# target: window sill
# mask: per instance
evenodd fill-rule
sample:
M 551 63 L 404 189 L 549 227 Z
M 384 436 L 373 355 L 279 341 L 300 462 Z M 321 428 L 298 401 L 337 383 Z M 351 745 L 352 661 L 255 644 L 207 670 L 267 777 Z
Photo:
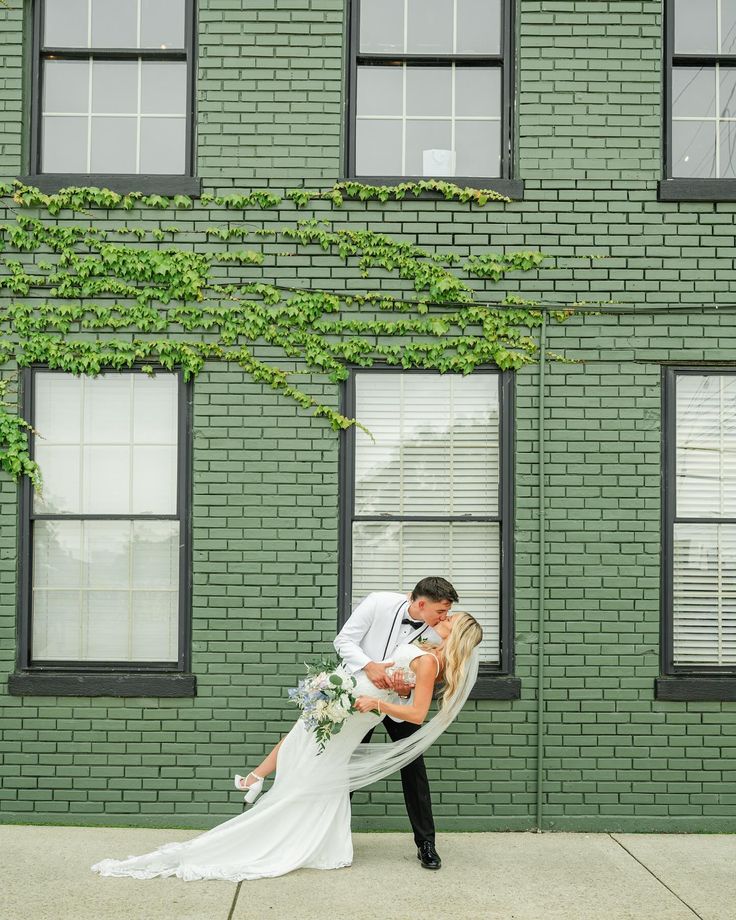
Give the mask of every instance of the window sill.
M 37 188 L 46 193 L 54 193 L 63 188 L 74 187 L 90 187 L 103 188 L 123 194 L 135 191 L 166 196 L 181 194 L 197 198 L 201 193 L 201 180 L 195 177 L 185 176 L 78 174 L 40 174 L 20 176 L 19 181 Z
M 127 697 L 196 697 L 196 675 L 177 672 L 166 673 L 124 672 L 95 672 L 25 671 L 12 674 L 8 677 L 8 693 L 14 696 L 100 696 Z
M 656 678 L 655 683 L 655 699 L 667 701 L 736 701 L 736 677 L 673 676 Z
M 520 678 L 495 674 L 491 672 L 484 673 L 481 669 L 475 685 L 469 696 L 470 699 L 499 700 L 514 700 L 520 698 L 521 684 Z
M 711 202 L 725 201 L 723 202 L 736 201 L 736 179 L 669 179 L 658 182 L 658 200 L 662 202 L 694 201 Z
M 491 189 L 516 201 L 523 200 L 524 196 L 524 181 L 520 179 L 496 178 L 487 178 L 483 179 L 460 177 L 435 177 L 436 181 L 452 183 L 462 188 L 467 187 L 478 189 Z M 413 177 L 409 176 L 397 177 L 384 177 L 356 176 L 339 180 L 341 182 L 354 182 L 377 186 L 391 186 L 409 182 L 416 182 L 427 180 L 432 177 Z M 424 191 L 418 197 L 444 200 L 444 196 L 441 192 L 431 191 Z M 414 197 L 412 193 L 405 201 Z

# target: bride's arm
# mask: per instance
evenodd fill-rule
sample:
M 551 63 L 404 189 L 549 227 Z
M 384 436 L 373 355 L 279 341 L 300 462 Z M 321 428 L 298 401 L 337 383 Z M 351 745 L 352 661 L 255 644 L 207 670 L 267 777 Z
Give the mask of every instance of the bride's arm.
M 409 705 L 397 705 L 372 697 L 360 696 L 356 702 L 356 706 L 362 713 L 377 709 L 380 702 L 380 712 L 414 724 L 422 724 L 428 712 L 432 698 L 437 667 L 435 658 L 431 655 L 422 655 L 412 662 L 412 668 L 416 674 L 416 685 L 414 689 L 413 702 Z

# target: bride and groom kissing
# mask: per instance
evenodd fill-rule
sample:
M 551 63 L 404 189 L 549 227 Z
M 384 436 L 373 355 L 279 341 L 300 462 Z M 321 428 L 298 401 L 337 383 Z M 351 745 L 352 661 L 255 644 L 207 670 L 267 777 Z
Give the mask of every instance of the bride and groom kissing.
M 184 880 L 213 879 L 240 881 L 281 875 L 299 868 L 333 869 L 351 865 L 353 853 L 350 826 L 352 792 L 400 771 L 404 796 L 421 866 L 439 870 L 429 785 L 422 754 L 457 717 L 475 682 L 482 631 L 476 620 L 468 613 L 448 614 L 459 597 L 451 584 L 441 577 L 422 578 L 409 596 L 393 592 L 372 592 L 352 613 L 333 643 L 354 681 L 355 709 L 321 751 L 305 721 L 300 719 L 249 775 L 235 778 L 236 787 L 245 791 L 245 802 L 253 802 L 260 796 L 266 776 L 276 773 L 272 788 L 250 809 L 188 841 L 164 845 L 150 853 L 121 860 L 105 859 L 91 867 L 101 875 L 146 878 L 175 876 Z M 391 742 L 368 744 L 374 729 L 382 721 Z M 443 684 L 438 712 L 425 722 L 437 683 Z

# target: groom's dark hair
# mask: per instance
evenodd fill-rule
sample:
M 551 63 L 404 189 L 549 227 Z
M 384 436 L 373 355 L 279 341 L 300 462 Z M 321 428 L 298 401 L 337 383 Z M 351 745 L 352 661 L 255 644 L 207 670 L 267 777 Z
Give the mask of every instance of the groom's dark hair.
M 455 604 L 459 600 L 458 595 L 451 583 L 445 579 L 440 577 L 426 577 L 419 581 L 413 590 L 411 597 L 413 601 L 420 597 L 425 597 L 431 601 L 438 602 L 447 600 Z

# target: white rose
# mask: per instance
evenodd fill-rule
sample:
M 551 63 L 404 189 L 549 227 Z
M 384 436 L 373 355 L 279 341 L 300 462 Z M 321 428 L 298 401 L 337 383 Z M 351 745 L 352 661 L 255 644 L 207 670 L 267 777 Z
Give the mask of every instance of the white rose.
M 342 722 L 347 718 L 348 712 L 341 704 L 340 702 L 336 700 L 329 704 L 326 714 L 333 722 Z

